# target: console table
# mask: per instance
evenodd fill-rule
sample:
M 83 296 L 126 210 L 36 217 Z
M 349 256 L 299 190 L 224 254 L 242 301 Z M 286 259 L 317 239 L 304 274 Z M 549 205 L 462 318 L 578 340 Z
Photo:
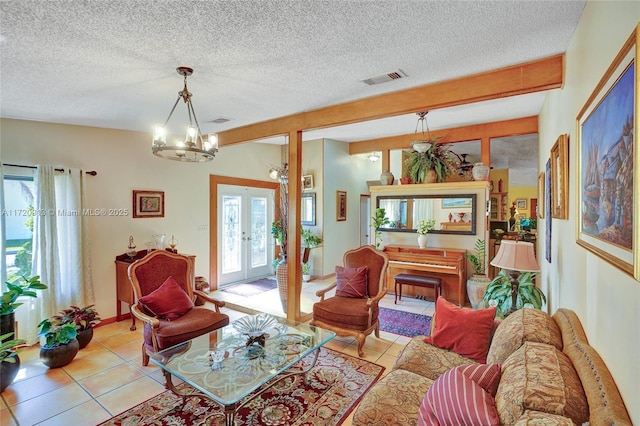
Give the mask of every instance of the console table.
M 132 321 L 130 328 L 131 331 L 136 330 L 135 317 L 129 313 L 125 314 L 122 314 L 122 302 L 127 303 L 130 307 L 135 301 L 135 297 L 133 292 L 133 288 L 128 277 L 128 267 L 137 260 L 144 258 L 147 254 L 147 249 L 138 251 L 137 250 L 135 257 L 130 257 L 126 254 L 117 255 L 115 259 L 116 275 L 116 285 L 117 289 L 116 298 L 116 321 L 120 321 L 129 317 L 131 317 Z M 195 255 L 182 254 L 191 259 L 193 265 L 195 265 Z

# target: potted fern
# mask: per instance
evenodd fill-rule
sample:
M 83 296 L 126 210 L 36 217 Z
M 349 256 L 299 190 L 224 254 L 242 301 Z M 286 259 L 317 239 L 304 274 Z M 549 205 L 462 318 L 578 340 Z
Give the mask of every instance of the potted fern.
M 506 270 L 502 269 L 500 271 L 487 287 L 483 300 L 486 303 L 490 306 L 497 306 L 496 316 L 503 318 L 512 306 L 512 291 L 511 280 L 509 274 Z M 537 288 L 533 281 L 536 273 L 531 272 L 522 272 L 518 277 L 518 286 L 516 298 L 516 309 L 527 307 L 538 309 L 542 308 L 543 303 L 546 303 L 546 297 L 541 289 Z
M 485 304 L 483 300 L 485 292 L 491 281 L 488 277 L 486 271 L 486 254 L 485 239 L 477 239 L 475 243 L 473 253 L 468 253 L 464 255 L 472 263 L 473 274 L 467 281 L 467 294 L 471 305 L 473 309 L 484 308 Z

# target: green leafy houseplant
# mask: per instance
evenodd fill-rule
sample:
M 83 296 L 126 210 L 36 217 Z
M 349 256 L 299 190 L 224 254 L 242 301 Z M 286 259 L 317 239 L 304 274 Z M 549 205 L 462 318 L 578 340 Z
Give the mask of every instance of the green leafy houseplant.
M 315 235 L 310 231 L 312 230 L 305 229 L 301 229 L 301 236 L 303 245 L 310 248 L 316 247 L 323 242 L 323 239 Z
M 17 355 L 21 349 L 21 346 L 27 342 L 22 339 L 15 339 L 7 340 L 15 334 L 13 333 L 7 333 L 0 336 L 0 341 L 3 341 L 0 345 L 0 362 L 15 363 Z
M 511 285 L 509 273 L 502 268 L 500 271 L 487 287 L 483 300 L 490 306 L 497 306 L 497 311 L 496 316 L 503 318 L 507 311 L 511 308 L 512 304 Z M 537 309 L 541 309 L 543 303 L 546 303 L 546 297 L 542 291 L 536 287 L 533 281 L 536 273 L 528 272 L 523 272 L 518 277 L 519 284 L 516 305 L 516 309 L 520 309 L 526 305 Z
M 436 140 L 429 140 L 425 142 L 430 146 L 423 152 L 415 151 L 411 152 L 405 161 L 406 173 L 407 177 L 410 177 L 412 182 L 419 183 L 425 182 L 430 171 L 434 171 L 436 178 L 436 182 L 444 182 L 446 177 L 455 173 L 457 166 L 457 158 L 454 153 L 450 150 L 448 144 L 438 144 Z
M 37 294 L 35 290 L 42 290 L 47 289 L 47 286 L 40 281 L 39 276 L 34 276 L 30 278 L 26 278 L 25 276 L 21 276 L 13 282 L 6 282 L 7 291 L 3 292 L 0 301 L 0 315 L 6 315 L 15 312 L 15 309 L 24 303 L 17 302 L 17 299 L 21 296 L 26 296 L 36 298 Z
M 375 231 L 375 237 L 373 246 L 378 249 L 381 243 L 381 231 L 379 231 L 379 228 L 390 223 L 390 219 L 386 217 L 386 212 L 384 208 L 376 208 L 372 221 L 371 225 Z
M 77 325 L 77 330 L 80 331 L 85 330 L 92 327 L 101 320 L 98 313 L 94 308 L 95 305 L 90 305 L 82 308 L 71 305 L 72 306 L 60 312 L 61 315 L 55 316 L 53 317 L 54 321 L 58 322 L 61 324 L 73 324 Z
M 44 348 L 52 348 L 71 343 L 77 336 L 77 325 L 74 323 L 62 323 L 52 318 L 46 318 L 39 323 L 38 326 L 40 330 L 38 334 L 39 337 L 45 336 L 45 343 Z
M 309 262 L 304 262 L 301 264 L 302 274 L 305 275 L 309 275 L 311 270 L 311 263 Z
M 433 219 L 422 219 L 418 221 L 417 226 L 417 230 L 416 232 L 421 235 L 426 235 L 427 233 L 435 228 L 435 220 Z
M 475 275 L 486 275 L 485 253 L 485 239 L 477 239 L 474 248 L 474 253 L 469 253 L 465 254 L 466 258 L 472 262 L 473 270 Z

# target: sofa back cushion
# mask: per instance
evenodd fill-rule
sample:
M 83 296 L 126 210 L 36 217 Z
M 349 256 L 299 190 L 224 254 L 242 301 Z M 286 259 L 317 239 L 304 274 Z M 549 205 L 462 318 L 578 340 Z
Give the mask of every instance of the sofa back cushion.
M 502 367 L 502 377 L 495 398 L 496 406 L 502 424 L 514 425 L 527 409 L 568 417 L 576 424 L 580 425 L 589 420 L 589 406 L 580 380 L 569 358 L 562 352 L 553 346 L 542 343 L 530 342 L 525 342 L 522 347 L 508 357 Z
M 543 343 L 551 345 L 560 350 L 563 348 L 562 336 L 558 326 L 551 316 L 540 310 L 529 308 L 524 308 L 516 311 L 503 320 L 495 331 L 487 356 L 486 363 L 504 363 L 507 358 L 518 349 L 527 341 Z

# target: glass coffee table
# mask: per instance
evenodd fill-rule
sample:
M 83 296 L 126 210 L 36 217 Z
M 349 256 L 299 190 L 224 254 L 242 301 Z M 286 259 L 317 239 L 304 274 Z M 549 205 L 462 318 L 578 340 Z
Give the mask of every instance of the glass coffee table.
M 280 380 L 295 374 L 305 374 L 315 365 L 321 347 L 337 335 L 333 332 L 309 325 L 271 316 L 266 313 L 245 317 L 223 328 L 151 355 L 151 361 L 161 367 L 169 389 L 183 398 L 183 404 L 191 396 L 203 396 L 224 407 L 225 423 L 228 426 L 234 425 L 236 412 L 245 404 L 268 389 Z M 285 371 L 297 362 L 312 353 L 312 361 L 300 369 L 293 371 Z M 172 382 L 174 376 L 192 387 L 188 390 L 179 390 Z M 270 385 L 246 400 L 241 401 L 246 397 L 278 375 Z M 261 324 L 266 325 L 263 330 Z

